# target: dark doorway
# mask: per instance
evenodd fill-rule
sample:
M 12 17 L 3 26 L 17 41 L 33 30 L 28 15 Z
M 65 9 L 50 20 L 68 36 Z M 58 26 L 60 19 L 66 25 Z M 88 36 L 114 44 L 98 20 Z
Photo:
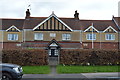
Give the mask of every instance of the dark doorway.
M 55 55 L 55 49 L 51 49 L 51 56 L 54 57 Z
M 49 56 L 52 57 L 58 57 L 58 49 L 50 49 L 49 52 Z

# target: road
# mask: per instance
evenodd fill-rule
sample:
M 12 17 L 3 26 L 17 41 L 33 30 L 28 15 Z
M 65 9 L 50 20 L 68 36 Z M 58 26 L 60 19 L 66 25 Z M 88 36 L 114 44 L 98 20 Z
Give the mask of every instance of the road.
M 88 73 L 74 74 L 24 74 L 23 79 L 21 80 L 120 80 L 120 76 L 119 75 L 120 73 L 115 72 L 113 73 Z

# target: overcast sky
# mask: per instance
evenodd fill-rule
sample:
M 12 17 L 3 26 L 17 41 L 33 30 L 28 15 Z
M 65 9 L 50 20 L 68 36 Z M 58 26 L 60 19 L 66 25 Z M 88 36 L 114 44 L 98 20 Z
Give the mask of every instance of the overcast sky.
M 77 10 L 78 10 L 80 19 L 87 19 L 106 20 L 112 19 L 112 15 L 117 16 L 118 16 L 118 3 L 120 0 L 0 0 L 0 18 L 24 18 L 25 16 L 25 12 L 28 7 L 29 3 L 31 6 L 31 16 L 34 17 L 48 17 L 52 12 L 53 10 L 55 14 L 59 17 L 73 17 L 74 15 L 74 11 Z

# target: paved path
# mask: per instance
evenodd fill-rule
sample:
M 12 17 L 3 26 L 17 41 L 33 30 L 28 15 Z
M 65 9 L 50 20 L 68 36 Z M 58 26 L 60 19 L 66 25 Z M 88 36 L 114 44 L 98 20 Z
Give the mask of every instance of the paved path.
M 56 69 L 56 65 L 52 65 L 54 66 L 50 66 L 51 70 L 51 73 L 49 73 L 54 75 L 57 74 Z

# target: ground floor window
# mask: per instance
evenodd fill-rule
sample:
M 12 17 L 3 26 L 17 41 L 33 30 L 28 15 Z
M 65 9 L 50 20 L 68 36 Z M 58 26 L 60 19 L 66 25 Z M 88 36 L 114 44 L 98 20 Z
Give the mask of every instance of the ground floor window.
M 18 40 L 18 34 L 8 34 L 8 40 L 9 40 L 13 41 Z
M 34 33 L 34 39 L 37 40 L 43 40 L 43 33 Z
M 86 36 L 87 40 L 96 40 L 96 34 L 94 34 L 90 33 L 92 34 L 87 34 Z
M 49 56 L 53 57 L 58 56 L 59 52 L 59 50 L 57 49 L 50 49 L 48 52 Z
M 65 34 L 62 34 L 62 40 L 71 40 L 71 34 L 67 34 L 69 33 Z
M 107 34 L 105 35 L 106 39 L 107 40 L 115 40 L 115 35 L 113 34 Z

